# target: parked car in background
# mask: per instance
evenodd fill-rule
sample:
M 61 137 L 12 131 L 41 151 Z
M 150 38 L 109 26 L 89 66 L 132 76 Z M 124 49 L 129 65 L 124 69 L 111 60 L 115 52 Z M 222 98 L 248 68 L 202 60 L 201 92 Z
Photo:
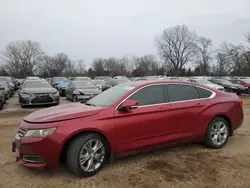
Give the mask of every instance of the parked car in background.
M 5 81 L 1 81 L 0 79 L 0 84 L 2 88 L 5 88 L 3 89 L 2 89 L 5 95 L 5 100 L 7 100 L 12 96 L 11 89 L 10 85 Z
M 75 81 L 71 81 L 68 86 L 65 92 L 65 94 L 66 98 L 73 101 L 73 102 L 77 102 L 79 101 L 84 102 L 97 95 L 102 92 L 101 91 L 92 81 L 86 81 L 88 80 L 82 81 L 77 80 Z
M 43 80 L 26 80 L 22 86 L 22 88 L 20 92 L 19 93 L 19 101 L 22 107 L 26 106 L 37 105 L 46 105 L 50 104 L 57 105 L 59 104 L 60 100 L 59 92 L 48 83 L 47 81 Z
M 216 90 L 225 91 L 224 87 L 217 84 L 215 84 L 211 82 L 206 79 L 190 79 L 186 81 L 202 84 L 200 85 L 204 85 L 208 87 L 216 89 Z
M 124 79 L 113 79 L 108 81 L 107 81 L 103 87 L 102 91 L 103 90 L 104 91 L 116 85 L 127 82 L 130 82 L 130 80 Z
M 92 80 L 93 83 L 102 91 L 103 91 L 103 87 L 105 86 L 106 82 L 105 80 Z
M 12 81 L 12 78 L 10 77 L 4 76 L 0 76 L 0 82 L 7 82 L 10 88 L 10 96 L 11 98 L 13 94 L 14 96 L 15 92 L 15 85 Z
M 6 100 L 5 91 L 4 92 L 5 88 L 5 87 L 2 86 L 0 82 L 0 110 L 2 110 Z
M 26 80 L 40 80 L 40 78 L 35 76 L 30 76 L 32 77 L 26 77 Z
M 238 84 L 234 84 L 231 82 L 227 80 L 223 79 L 209 79 L 209 81 L 215 84 L 217 84 L 222 86 L 226 89 L 224 90 L 228 92 L 233 92 L 237 94 L 238 95 L 240 95 L 242 93 L 246 93 L 248 89 L 249 88 L 247 88 L 243 86 Z
M 51 77 L 50 83 L 52 86 L 53 87 L 57 89 L 57 85 L 61 82 L 59 81 L 66 80 L 66 78 L 64 77 L 53 77 L 52 79 Z
M 113 78 L 113 79 L 124 80 L 129 80 L 128 77 L 124 76 L 116 76 L 114 77 Z
M 248 88 L 247 93 L 250 94 L 250 79 L 231 79 L 233 80 L 228 80 L 231 82 L 235 84 L 242 85 Z
M 60 162 L 64 159 L 69 169 L 77 175 L 86 177 L 94 175 L 100 171 L 107 161 L 111 161 L 118 156 L 125 155 L 145 149 L 147 150 L 165 146 L 169 144 L 177 144 L 195 142 L 202 142 L 208 147 L 217 149 L 225 146 L 235 130 L 239 128 L 243 122 L 243 115 L 242 102 L 237 95 L 233 95 L 229 93 L 222 92 L 199 84 L 176 81 L 153 81 L 151 82 L 131 82 L 120 84 L 101 93 L 84 104 L 79 103 L 73 104 L 67 104 L 34 112 L 24 118 L 20 125 L 19 130 L 13 143 L 13 151 L 18 148 L 18 156 L 17 160 L 20 165 L 28 167 L 54 169 L 59 167 Z
M 68 86 L 71 81 L 69 80 L 63 80 L 58 84 L 58 88 L 60 96 L 63 97 L 65 96 L 66 90 Z
M 97 76 L 93 79 L 96 80 L 103 80 L 107 81 L 112 80 L 112 77 L 106 76 Z
M 92 79 L 89 77 L 75 77 L 74 80 L 80 80 L 78 81 L 83 80 L 90 81 Z

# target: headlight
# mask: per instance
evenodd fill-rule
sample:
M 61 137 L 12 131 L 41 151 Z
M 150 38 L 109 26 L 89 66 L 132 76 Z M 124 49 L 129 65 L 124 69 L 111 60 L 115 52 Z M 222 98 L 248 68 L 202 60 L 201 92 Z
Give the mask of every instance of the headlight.
M 29 130 L 25 133 L 24 137 L 28 137 L 39 138 L 44 138 L 53 134 L 56 129 L 57 128 L 50 128 L 48 129 L 33 130 Z
M 74 90 L 73 94 L 74 93 L 75 94 L 79 94 L 82 93 L 78 90 Z
M 52 93 L 52 95 L 59 95 L 59 92 L 58 91 L 54 91 L 56 92 Z
M 32 95 L 29 93 L 24 92 L 20 92 L 21 95 L 25 97 L 28 97 Z

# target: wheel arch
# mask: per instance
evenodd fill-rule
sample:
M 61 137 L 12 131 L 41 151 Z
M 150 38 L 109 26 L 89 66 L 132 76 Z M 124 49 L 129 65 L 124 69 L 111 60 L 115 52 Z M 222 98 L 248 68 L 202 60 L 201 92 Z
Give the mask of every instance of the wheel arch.
M 232 136 L 233 134 L 232 124 L 230 119 L 227 115 L 223 114 L 217 114 L 210 122 L 217 117 L 218 117 L 222 118 L 226 120 L 229 126 L 230 131 L 229 129 L 229 135 Z
M 62 149 L 61 149 L 59 158 L 61 163 L 64 163 L 66 158 L 66 153 L 68 149 L 69 144 L 77 137 L 81 135 L 92 133 L 98 134 L 99 135 L 103 137 L 107 142 L 109 146 L 109 151 L 111 147 L 111 145 L 109 139 L 102 132 L 98 130 L 85 130 L 81 131 L 74 133 L 70 136 L 64 141 Z

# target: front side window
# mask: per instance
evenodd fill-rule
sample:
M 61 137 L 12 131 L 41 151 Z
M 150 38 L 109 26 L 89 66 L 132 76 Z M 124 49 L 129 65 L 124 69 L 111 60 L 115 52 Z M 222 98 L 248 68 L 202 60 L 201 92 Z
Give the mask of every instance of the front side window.
M 138 105 L 141 106 L 147 105 L 151 105 L 163 103 L 165 102 L 164 95 L 164 89 L 163 85 L 152 85 L 154 86 L 149 86 L 141 89 L 128 98 L 128 100 L 134 100 L 138 101 Z
M 167 84 L 167 89 L 169 97 L 169 101 L 172 102 L 184 101 L 188 100 L 199 99 L 199 95 L 197 89 L 193 86 L 188 85 L 174 84 L 169 84 L 168 86 Z

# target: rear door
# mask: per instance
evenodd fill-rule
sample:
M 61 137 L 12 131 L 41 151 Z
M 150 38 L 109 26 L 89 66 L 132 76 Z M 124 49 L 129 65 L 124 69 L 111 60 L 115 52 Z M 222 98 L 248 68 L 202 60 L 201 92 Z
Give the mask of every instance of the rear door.
M 115 117 L 116 135 L 118 139 L 118 148 L 119 153 L 124 153 L 144 147 L 155 145 L 165 141 L 165 135 L 169 133 L 167 128 L 168 122 L 168 118 L 165 112 L 169 109 L 169 105 L 165 98 L 164 92 L 164 85 L 160 84 L 161 85 L 153 85 L 142 88 L 138 90 L 133 94 L 126 99 L 131 100 L 137 100 L 139 103 L 138 107 L 128 112 L 120 111 L 115 110 Z
M 205 109 L 208 104 L 206 103 L 205 99 L 201 99 L 197 87 L 191 85 L 175 84 L 166 85 L 167 92 L 171 106 L 169 113 L 169 122 L 176 122 L 171 124 L 171 128 L 173 136 L 172 137 L 177 140 L 180 139 L 191 139 L 196 137 L 200 134 L 203 129 L 204 125 L 202 115 L 203 110 Z

